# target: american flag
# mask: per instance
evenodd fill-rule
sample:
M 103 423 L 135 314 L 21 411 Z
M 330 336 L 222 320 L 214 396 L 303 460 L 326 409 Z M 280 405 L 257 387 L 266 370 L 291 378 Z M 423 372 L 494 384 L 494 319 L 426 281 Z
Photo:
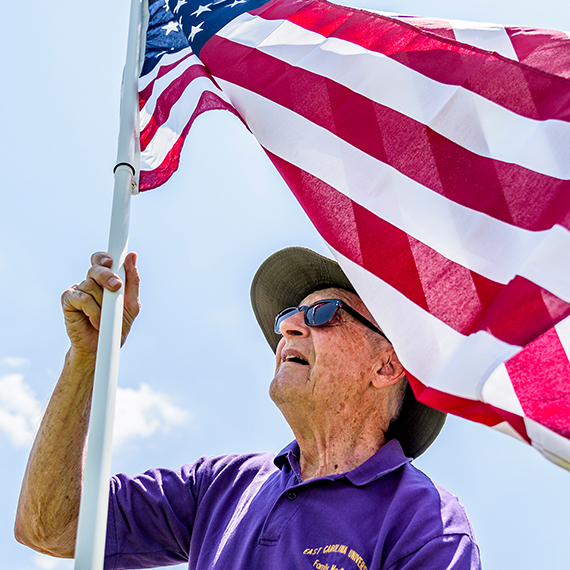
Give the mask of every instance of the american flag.
M 419 400 L 431 406 L 493 427 L 535 446 L 550 459 L 570 470 L 570 173 L 570 37 L 562 32 L 411 17 L 346 8 L 321 0 L 224 0 L 202 4 L 194 0 L 157 0 L 151 4 L 145 63 L 140 81 L 141 141 L 141 190 L 153 188 L 165 182 L 176 169 L 184 140 L 195 117 L 208 109 L 227 109 L 237 114 L 256 137 L 317 228 L 368 307 L 393 342 Z

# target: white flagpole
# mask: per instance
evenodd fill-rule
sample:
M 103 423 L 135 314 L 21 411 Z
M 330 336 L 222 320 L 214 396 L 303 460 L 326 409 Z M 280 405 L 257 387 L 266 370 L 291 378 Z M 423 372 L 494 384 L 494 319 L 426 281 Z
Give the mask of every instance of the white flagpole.
M 108 507 L 109 485 L 112 445 L 112 433 L 118 375 L 124 293 L 124 287 L 115 293 L 104 290 L 100 327 L 83 486 L 75 552 L 75 570 L 99 570 L 103 569 Z M 127 250 L 130 204 L 130 198 L 138 182 L 137 177 L 139 164 L 138 147 L 138 77 L 140 69 L 142 34 L 142 0 L 131 0 L 131 8 L 126 61 L 122 83 L 119 137 L 108 251 L 113 257 L 113 270 L 124 280 L 124 270 L 123 265 Z

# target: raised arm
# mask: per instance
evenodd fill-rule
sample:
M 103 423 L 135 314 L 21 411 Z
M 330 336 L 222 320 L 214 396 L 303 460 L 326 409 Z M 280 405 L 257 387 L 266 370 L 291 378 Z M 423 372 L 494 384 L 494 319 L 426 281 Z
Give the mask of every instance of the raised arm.
M 54 556 L 71 558 L 74 554 L 83 472 L 85 446 L 89 416 L 103 288 L 116 291 L 122 286 L 119 277 L 110 270 L 112 259 L 107 253 L 100 252 L 93 254 L 86 280 L 62 293 L 62 303 L 66 326 L 71 346 L 66 356 L 63 369 L 42 421 L 30 454 L 22 485 L 15 524 L 15 536 L 18 541 L 40 552 Z M 123 322 L 123 343 L 140 308 L 139 295 L 139 277 L 136 265 L 136 254 L 130 252 L 125 261 L 125 304 Z

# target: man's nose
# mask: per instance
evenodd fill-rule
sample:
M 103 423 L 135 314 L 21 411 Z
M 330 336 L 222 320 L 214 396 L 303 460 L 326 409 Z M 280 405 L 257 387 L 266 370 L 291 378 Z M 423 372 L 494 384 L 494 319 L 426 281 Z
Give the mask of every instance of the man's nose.
M 301 336 L 307 336 L 309 333 L 309 329 L 304 320 L 304 313 L 300 311 L 282 320 L 279 326 L 281 333 L 284 337 Z

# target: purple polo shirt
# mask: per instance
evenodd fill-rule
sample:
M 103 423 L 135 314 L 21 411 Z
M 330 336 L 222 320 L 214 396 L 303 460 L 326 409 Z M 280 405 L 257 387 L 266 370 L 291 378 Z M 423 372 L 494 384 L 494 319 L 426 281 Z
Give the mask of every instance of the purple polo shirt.
M 270 454 L 233 455 L 203 458 L 178 470 L 153 469 L 133 478 L 121 474 L 112 478 L 105 569 L 142 568 L 188 562 L 189 569 L 260 570 L 297 569 L 330 570 L 480 570 L 479 552 L 471 526 L 463 508 L 455 497 L 435 484 L 405 457 L 398 442 L 392 439 L 367 461 L 352 471 L 301 482 L 298 445 L 294 441 L 275 458 Z

